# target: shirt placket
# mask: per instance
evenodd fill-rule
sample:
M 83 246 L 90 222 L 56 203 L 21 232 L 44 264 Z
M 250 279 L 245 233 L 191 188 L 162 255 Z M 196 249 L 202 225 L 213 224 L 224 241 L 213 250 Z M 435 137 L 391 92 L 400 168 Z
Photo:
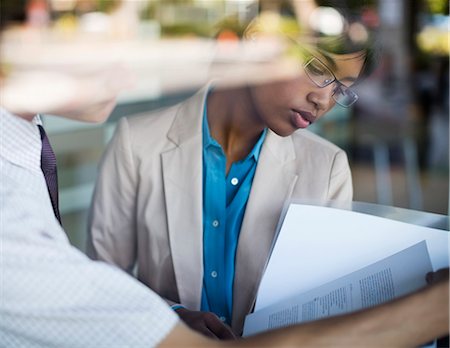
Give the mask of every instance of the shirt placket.
M 226 217 L 225 206 L 226 195 L 224 178 L 225 168 L 225 158 L 220 147 L 214 146 L 209 146 L 206 157 L 207 163 L 205 197 L 207 203 L 205 206 L 205 216 L 206 218 L 204 230 L 205 255 L 205 268 L 204 279 L 208 296 L 217 300 L 209 302 L 210 309 L 221 317 L 225 317 L 226 313 L 226 293 L 224 259 Z

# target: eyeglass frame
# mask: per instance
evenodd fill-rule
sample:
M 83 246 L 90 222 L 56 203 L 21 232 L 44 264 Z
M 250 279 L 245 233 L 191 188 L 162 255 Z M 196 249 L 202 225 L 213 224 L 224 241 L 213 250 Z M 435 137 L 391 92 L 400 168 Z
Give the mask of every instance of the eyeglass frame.
M 330 68 L 317 57 L 313 56 L 303 65 L 303 67 L 308 77 L 316 86 L 320 88 L 324 88 L 334 83 L 338 84 L 333 90 L 332 96 L 336 103 L 343 107 L 347 108 L 353 105 L 359 98 L 357 94 L 349 87 L 345 86 L 344 84 L 340 82 Z M 312 61 L 317 60 L 329 73 L 332 78 L 327 82 L 325 84 L 321 85 L 315 81 L 308 71 L 307 67 Z M 346 91 L 350 91 L 353 95 L 353 99 L 351 103 L 347 105 L 340 102 L 336 96 L 336 92 L 340 89 Z

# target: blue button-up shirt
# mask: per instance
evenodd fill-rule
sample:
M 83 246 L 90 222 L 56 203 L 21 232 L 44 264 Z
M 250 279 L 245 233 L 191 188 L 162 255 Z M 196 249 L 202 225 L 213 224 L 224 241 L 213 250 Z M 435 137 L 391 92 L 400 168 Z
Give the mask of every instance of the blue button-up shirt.
M 259 139 L 252 150 L 245 159 L 232 164 L 227 176 L 226 173 L 226 157 L 221 147 L 216 140 L 211 137 L 207 119 L 207 108 L 205 103 L 203 122 L 203 253 L 204 271 L 201 310 L 213 312 L 223 321 L 229 324 L 231 323 L 233 296 L 233 285 L 235 266 L 235 257 L 240 230 L 254 175 L 259 155 L 266 133 L 266 128 L 262 133 Z

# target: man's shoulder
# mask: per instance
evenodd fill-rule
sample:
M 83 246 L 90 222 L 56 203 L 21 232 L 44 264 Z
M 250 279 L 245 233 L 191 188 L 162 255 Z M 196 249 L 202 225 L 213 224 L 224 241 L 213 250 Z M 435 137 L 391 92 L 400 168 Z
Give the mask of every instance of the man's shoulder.
M 34 191 L 35 186 L 42 183 L 42 177 L 37 173 L 25 167 L 13 162 L 6 158 L 0 155 L 0 167 L 2 168 L 0 171 L 0 181 L 1 183 L 0 188 L 2 192 L 2 197 L 5 192 L 9 191 L 16 194 L 22 190 L 29 190 Z
M 43 234 L 54 239 L 66 238 L 60 232 L 58 226 L 49 199 L 47 187 L 43 177 L 28 169 L 15 164 L 7 160 L 0 156 L 0 165 L 2 169 L 0 172 L 0 198 L 0 209 L 2 213 L 2 221 L 6 229 L 1 232 L 22 233 L 26 236 L 33 231 L 39 231 L 39 235 Z

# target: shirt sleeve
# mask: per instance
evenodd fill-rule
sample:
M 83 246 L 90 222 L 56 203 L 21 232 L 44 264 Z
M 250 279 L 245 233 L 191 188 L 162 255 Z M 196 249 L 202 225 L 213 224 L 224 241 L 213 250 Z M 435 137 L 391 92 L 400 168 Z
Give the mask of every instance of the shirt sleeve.
M 63 231 L 52 215 L 50 210 L 43 207 L 35 188 L 28 187 L 21 180 L 27 179 L 18 175 L 3 175 L 7 170 L 0 174 L 1 181 L 0 190 L 1 225 L 0 232 L 1 253 L 0 262 L 0 341 L 2 347 L 153 347 L 165 338 L 178 321 L 176 314 L 153 292 L 120 270 L 101 262 L 92 261 L 68 243 Z

